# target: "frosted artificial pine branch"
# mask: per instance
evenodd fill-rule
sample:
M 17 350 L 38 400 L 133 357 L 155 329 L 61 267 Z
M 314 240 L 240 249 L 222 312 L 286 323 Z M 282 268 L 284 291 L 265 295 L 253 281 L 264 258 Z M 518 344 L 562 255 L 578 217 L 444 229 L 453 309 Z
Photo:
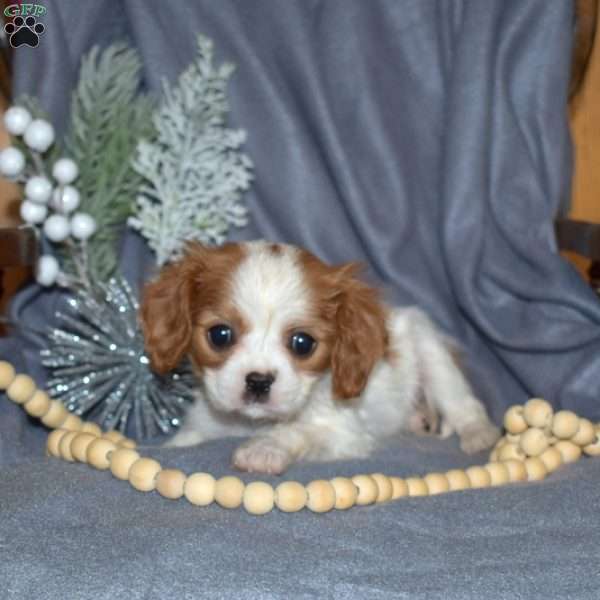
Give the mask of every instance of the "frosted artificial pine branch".
M 245 140 L 245 131 L 228 129 L 225 124 L 228 110 L 225 88 L 234 66 L 227 64 L 213 66 L 213 44 L 206 37 L 198 36 L 198 57 L 180 76 L 174 88 L 163 82 L 163 100 L 152 116 L 157 135 L 153 141 L 140 140 L 132 168 L 146 180 L 139 188 L 136 214 L 128 220 L 128 224 L 142 233 L 155 253 L 158 265 L 162 265 L 179 256 L 186 242 L 190 240 L 218 244 L 223 242 L 230 226 L 244 226 L 247 221 L 247 210 L 241 199 L 242 192 L 248 189 L 252 176 L 252 162 L 239 149 Z
M 149 98 L 139 93 L 141 81 L 141 63 L 138 53 L 123 43 L 117 42 L 103 49 L 94 46 L 81 61 L 79 80 L 72 93 L 69 134 L 65 141 L 67 149 L 80 168 L 78 186 L 81 197 L 81 207 L 95 219 L 99 229 L 89 243 L 87 270 L 91 281 L 105 281 L 118 270 L 118 245 L 126 220 L 133 212 L 136 194 L 142 179 L 132 168 L 131 163 L 139 139 L 152 137 L 153 133 L 151 118 L 152 104 Z

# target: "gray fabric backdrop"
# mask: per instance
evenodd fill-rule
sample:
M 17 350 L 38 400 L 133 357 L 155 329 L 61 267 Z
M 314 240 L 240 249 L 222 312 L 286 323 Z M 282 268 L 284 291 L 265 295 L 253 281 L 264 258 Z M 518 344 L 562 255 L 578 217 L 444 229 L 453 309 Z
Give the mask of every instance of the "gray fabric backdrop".
M 331 262 L 362 258 L 395 303 L 418 303 L 462 345 L 472 382 L 498 422 L 505 407 L 535 394 L 600 421 L 600 303 L 556 250 L 552 221 L 569 196 L 570 150 L 565 109 L 573 18 L 570 0 L 200 0 L 168 3 L 155 0 L 47 0 L 46 31 L 38 48 L 16 51 L 15 89 L 39 95 L 58 127 L 64 126 L 80 56 L 92 45 L 125 36 L 141 51 L 147 88 L 158 92 L 162 77 L 172 81 L 192 58 L 198 31 L 214 39 L 218 56 L 238 65 L 230 86 L 232 124 L 248 130 L 247 151 L 256 165 L 256 181 L 247 198 L 253 222 L 233 238 L 261 237 L 301 244 Z M 135 492 L 104 474 L 42 458 L 43 432 L 6 401 L 0 403 L 1 514 L 0 577 L 13 598 L 323 597 L 524 598 L 596 598 L 598 561 L 589 562 L 600 541 L 596 513 L 600 466 L 592 461 L 568 469 L 542 484 L 463 493 L 326 516 L 275 514 L 259 520 L 213 507 L 204 511 Z M 369 461 L 295 467 L 289 475 L 301 479 L 376 470 L 406 474 L 468 463 L 454 442 L 407 439 L 399 440 Z M 202 448 L 155 452 L 175 467 L 226 472 L 232 440 Z M 50 322 L 58 297 L 30 286 L 13 304 L 13 318 L 35 327 Z M 30 336 L 20 334 L 1 342 L 0 354 L 44 380 Z M 135 285 L 148 274 L 150 256 L 137 236 L 130 233 L 124 244 L 122 267 Z

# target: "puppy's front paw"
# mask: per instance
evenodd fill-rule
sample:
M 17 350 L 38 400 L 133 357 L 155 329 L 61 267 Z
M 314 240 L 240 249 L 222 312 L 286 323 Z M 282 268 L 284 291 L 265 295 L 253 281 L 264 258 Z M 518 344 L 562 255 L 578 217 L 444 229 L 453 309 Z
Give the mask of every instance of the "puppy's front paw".
M 278 475 L 285 471 L 292 461 L 292 457 L 290 453 L 275 442 L 267 438 L 257 438 L 251 440 L 238 448 L 233 455 L 233 466 L 239 470 L 251 472 L 259 472 Z
M 476 422 L 466 427 L 459 432 L 460 440 L 460 446 L 463 451 L 468 454 L 473 454 L 491 447 L 499 438 L 501 434 L 500 430 L 490 422 Z

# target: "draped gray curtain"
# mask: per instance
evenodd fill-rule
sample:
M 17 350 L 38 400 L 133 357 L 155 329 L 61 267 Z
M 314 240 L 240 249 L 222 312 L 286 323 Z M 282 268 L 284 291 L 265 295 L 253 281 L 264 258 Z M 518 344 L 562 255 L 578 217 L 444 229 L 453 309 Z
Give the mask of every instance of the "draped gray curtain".
M 232 232 L 233 239 L 261 237 L 303 245 L 328 261 L 363 260 L 392 302 L 421 305 L 462 347 L 467 372 L 496 421 L 506 406 L 536 395 L 600 420 L 599 386 L 600 350 L 600 303 L 557 252 L 552 222 L 569 195 L 570 148 L 565 107 L 573 16 L 571 1 L 353 0 L 218 0 L 171 3 L 149 0 L 46 1 L 45 32 L 38 48 L 19 47 L 15 62 L 15 90 L 38 95 L 59 129 L 64 127 L 80 58 L 92 45 L 126 37 L 142 54 L 145 87 L 159 94 L 162 79 L 172 81 L 194 56 L 196 34 L 201 32 L 214 40 L 218 58 L 238 65 L 229 89 L 232 125 L 248 130 L 247 151 L 256 165 L 256 181 L 246 197 L 252 222 L 245 230 Z M 15 320 L 40 328 L 50 322 L 60 297 L 32 286 L 17 297 L 11 313 Z M 146 278 L 152 258 L 139 237 L 130 232 L 123 243 L 122 269 L 136 287 Z M 23 367 L 44 380 L 31 337 L 24 332 L 1 344 L 5 353 L 20 353 Z

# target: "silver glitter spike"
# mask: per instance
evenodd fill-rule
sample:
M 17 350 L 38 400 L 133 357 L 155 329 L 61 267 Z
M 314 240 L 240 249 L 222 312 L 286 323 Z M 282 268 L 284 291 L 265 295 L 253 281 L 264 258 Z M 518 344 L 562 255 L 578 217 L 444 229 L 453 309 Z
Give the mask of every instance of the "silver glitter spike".
M 139 305 L 128 283 L 123 279 L 112 279 L 106 284 L 98 285 L 96 293 L 81 291 L 68 298 L 64 312 L 58 311 L 55 315 L 59 326 L 48 331 L 48 347 L 41 352 L 42 363 L 50 372 L 47 387 L 50 395 L 59 400 L 72 412 L 99 423 L 103 428 L 115 428 L 130 436 L 145 439 L 172 432 L 180 425 L 187 406 L 192 402 L 194 380 L 189 364 L 185 364 L 166 376 L 157 375 L 150 368 L 149 360 L 144 351 L 144 341 L 137 317 Z

